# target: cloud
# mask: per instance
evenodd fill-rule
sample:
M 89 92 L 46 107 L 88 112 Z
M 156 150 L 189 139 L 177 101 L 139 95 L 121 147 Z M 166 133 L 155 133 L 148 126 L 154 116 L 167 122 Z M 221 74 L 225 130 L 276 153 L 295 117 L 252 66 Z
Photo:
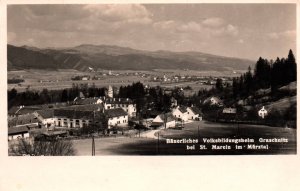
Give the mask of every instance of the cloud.
M 269 33 L 268 32 L 267 37 L 274 40 L 279 39 L 288 39 L 295 40 L 296 38 L 296 31 L 294 30 L 286 30 L 288 31 L 279 32 L 275 32 Z
M 177 28 L 179 31 L 188 32 L 201 32 L 203 31 L 203 27 L 200 24 L 193 21 L 190 21 L 192 22 L 188 22 L 187 24 L 184 24 L 180 26 Z
M 87 5 L 83 7 L 83 10 L 88 10 L 91 14 L 91 16 L 95 16 L 102 20 L 106 21 L 113 22 L 127 21 L 131 23 L 136 23 L 147 24 L 152 22 L 151 18 L 152 14 L 142 5 L 134 4 L 108 4 L 104 5 Z
M 229 35 L 236 36 L 238 35 L 239 31 L 237 27 L 230 24 L 228 26 L 227 24 L 226 31 Z
M 212 28 L 216 27 L 220 27 L 224 25 L 225 23 L 224 19 L 215 17 L 213 18 L 208 18 L 203 21 L 202 22 L 203 25 L 209 27 L 214 27 Z
M 178 24 L 179 23 L 174 22 L 176 21 L 170 20 L 163 20 L 165 21 L 161 21 L 153 23 L 153 25 L 154 29 L 161 30 L 174 30 Z

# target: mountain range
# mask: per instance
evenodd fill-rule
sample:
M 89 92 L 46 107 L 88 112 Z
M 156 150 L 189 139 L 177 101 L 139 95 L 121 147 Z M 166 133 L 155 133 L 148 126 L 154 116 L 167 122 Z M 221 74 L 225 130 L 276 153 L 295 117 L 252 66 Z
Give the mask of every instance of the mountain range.
M 68 48 L 47 48 L 43 49 L 29 46 L 23 46 L 19 47 L 12 45 L 7 45 L 8 70 L 37 69 L 51 70 L 64 69 L 74 69 L 80 71 L 87 71 L 90 66 L 96 70 L 143 70 L 166 69 L 184 69 L 204 71 L 217 71 L 240 70 L 246 70 L 248 66 L 252 66 L 256 63 L 250 60 L 244 59 L 220 56 L 198 52 L 175 52 L 159 50 L 161 51 L 148 51 L 132 49 L 133 48 L 105 45 L 96 45 L 84 44 L 79 46 Z

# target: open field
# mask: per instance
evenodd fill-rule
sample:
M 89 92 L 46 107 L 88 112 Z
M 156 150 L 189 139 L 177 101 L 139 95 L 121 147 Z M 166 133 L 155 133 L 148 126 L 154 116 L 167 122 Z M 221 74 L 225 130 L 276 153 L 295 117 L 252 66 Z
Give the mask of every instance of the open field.
M 209 89 L 212 87 L 210 85 L 206 85 L 200 84 L 196 82 L 189 82 L 169 83 L 165 84 L 160 82 L 155 82 L 151 81 L 151 76 L 161 76 L 161 78 L 164 74 L 171 75 L 179 75 L 178 71 L 132 71 L 128 70 L 120 71 L 112 71 L 112 75 L 101 75 L 104 73 L 108 73 L 108 71 L 94 72 L 81 72 L 74 70 L 45 71 L 43 70 L 21 70 L 19 71 L 8 71 L 8 79 L 16 78 L 26 80 L 22 83 L 18 84 L 8 84 L 8 90 L 15 88 L 19 92 L 25 91 L 28 87 L 32 90 L 41 90 L 45 88 L 49 90 L 71 88 L 73 83 L 76 84 L 87 84 L 91 85 L 94 84 L 98 87 L 107 87 L 111 85 L 115 87 L 118 87 L 131 84 L 134 82 L 141 82 L 146 85 L 168 87 L 172 88 L 176 86 L 179 87 L 191 86 L 194 89 L 188 94 L 192 94 L 199 91 L 201 89 Z M 91 77 L 96 76 L 100 78 L 97 80 L 87 80 L 75 81 L 71 80 L 72 77 L 79 76 L 83 76 L 86 75 Z M 206 72 L 202 73 L 198 71 L 189 75 L 205 76 L 209 73 Z M 184 73 L 183 75 L 188 75 Z
M 172 129 L 162 130 L 159 132 L 161 140 L 145 138 L 101 138 L 95 140 L 96 150 L 96 155 L 227 155 L 227 154 L 231 155 L 258 154 L 258 155 L 265 154 L 296 154 L 296 130 L 294 129 L 272 127 L 255 125 L 222 124 L 200 121 L 186 124 L 183 130 L 176 130 Z M 211 145 L 213 144 L 203 143 L 203 138 L 241 138 L 248 139 L 246 138 L 254 139 L 256 145 L 265 144 L 267 143 L 259 143 L 259 138 L 285 138 L 289 141 L 286 143 L 268 143 L 269 149 L 258 149 L 254 150 L 243 148 L 243 150 L 237 150 L 233 149 L 225 150 L 212 150 Z M 89 140 L 75 140 L 74 143 L 78 155 L 91 155 L 91 146 L 92 142 L 90 138 Z M 186 150 L 186 144 L 166 144 L 166 138 L 171 139 L 199 139 L 199 143 L 195 144 L 195 150 Z M 207 149 L 205 150 L 199 150 L 199 144 L 206 145 Z M 233 148 L 236 145 L 233 143 L 226 143 Z M 238 145 L 244 145 L 248 143 L 240 143 Z M 199 127 L 199 137 L 198 134 L 198 125 Z M 220 143 L 217 145 L 225 145 Z

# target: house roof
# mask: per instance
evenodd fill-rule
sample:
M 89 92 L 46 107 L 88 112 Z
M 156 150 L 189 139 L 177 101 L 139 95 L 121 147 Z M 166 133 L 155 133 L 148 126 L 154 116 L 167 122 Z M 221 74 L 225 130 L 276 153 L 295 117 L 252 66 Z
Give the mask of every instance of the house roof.
M 163 121 L 168 122 L 176 120 L 175 119 L 175 117 L 171 114 L 173 113 L 166 113 L 164 114 L 160 114 L 159 116 Z
M 49 118 L 53 118 L 54 116 L 54 110 L 52 109 L 47 109 L 43 110 L 39 110 L 35 112 L 41 116 L 41 117 L 45 119 Z
M 17 127 L 9 127 L 8 130 L 8 135 L 16 134 L 29 132 L 29 128 L 26 126 L 21 126 Z
M 8 120 L 8 126 L 10 127 L 22 125 L 37 123 L 39 122 L 35 115 L 31 114 L 28 114 L 24 115 L 20 115 L 16 117 L 10 118 Z
M 110 109 L 105 111 L 105 115 L 108 117 L 115 117 L 124 116 L 128 115 L 127 112 L 126 112 L 121 108 L 116 108 L 114 109 Z
M 55 109 L 54 111 L 54 115 L 55 117 L 59 117 L 73 119 L 81 119 L 86 120 L 99 119 L 101 115 L 101 112 L 95 111 L 97 112 L 91 111 L 81 111 L 77 110 L 63 109 Z
M 201 116 L 202 113 L 199 108 L 195 107 L 190 107 L 190 108 L 194 114 L 200 114 Z
M 39 106 L 14 106 L 8 110 L 8 114 L 11 115 L 20 115 L 32 113 L 37 110 L 41 109 L 41 107 Z
M 185 113 L 187 112 L 187 107 L 183 106 L 182 106 L 178 108 L 180 111 L 180 112 Z
M 96 104 L 97 102 L 100 98 L 86 98 L 84 99 L 80 99 L 76 100 L 76 103 L 82 105 L 92 104 Z
M 70 110 L 86 111 L 101 111 L 103 108 L 103 104 L 89 104 L 85 105 L 74 105 L 66 107 L 61 108 L 61 109 Z
M 133 102 L 131 99 L 127 98 L 109 98 L 105 100 L 105 103 L 108 104 L 132 104 Z

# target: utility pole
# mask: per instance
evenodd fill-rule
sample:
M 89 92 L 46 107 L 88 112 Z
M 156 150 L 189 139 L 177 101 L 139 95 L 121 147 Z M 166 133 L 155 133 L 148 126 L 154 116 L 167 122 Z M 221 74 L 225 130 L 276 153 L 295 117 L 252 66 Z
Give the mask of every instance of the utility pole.
M 94 134 L 92 137 L 92 156 L 95 156 L 95 147 Z
M 200 137 L 199 128 L 199 124 L 198 126 L 198 141 Z
M 95 143 L 94 139 L 95 125 L 96 124 L 95 121 L 95 111 L 93 111 L 93 125 L 92 140 L 92 156 L 95 156 Z
M 157 154 L 159 154 L 160 153 L 159 148 L 159 131 L 157 135 L 158 136 L 157 147 Z

